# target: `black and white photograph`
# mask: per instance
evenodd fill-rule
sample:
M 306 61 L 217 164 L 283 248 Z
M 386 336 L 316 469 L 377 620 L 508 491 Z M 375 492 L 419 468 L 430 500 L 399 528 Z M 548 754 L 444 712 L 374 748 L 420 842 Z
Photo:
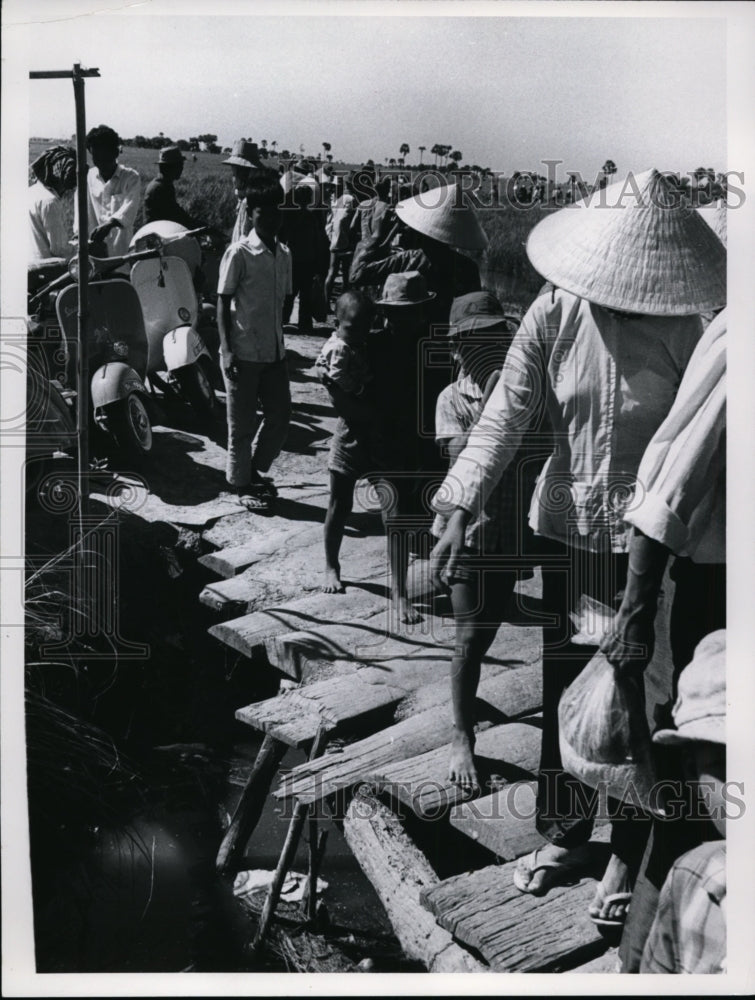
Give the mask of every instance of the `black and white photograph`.
M 3 995 L 16 996 L 496 994 L 748 994 L 755 988 L 753 771 L 755 494 L 754 177 L 755 9 L 749 2 L 530 2 L 431 0 L 217 0 L 8 0 L 3 4 L 0 402 Z

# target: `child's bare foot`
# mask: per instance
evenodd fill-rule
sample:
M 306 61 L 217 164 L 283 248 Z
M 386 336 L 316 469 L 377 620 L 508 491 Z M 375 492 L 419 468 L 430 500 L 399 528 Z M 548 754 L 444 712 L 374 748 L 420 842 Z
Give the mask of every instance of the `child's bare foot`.
M 331 594 L 341 594 L 345 593 L 345 589 L 340 579 L 338 570 L 334 568 L 326 568 L 325 573 L 325 581 L 322 589 L 324 593 Z
M 394 612 L 398 615 L 400 623 L 409 624 L 415 624 L 423 621 L 422 615 L 415 609 L 405 596 L 400 598 L 394 598 L 393 602 Z
M 465 791 L 479 790 L 479 783 L 473 757 L 474 737 L 464 732 L 455 731 L 452 743 L 449 764 L 448 777 L 450 781 L 456 783 Z

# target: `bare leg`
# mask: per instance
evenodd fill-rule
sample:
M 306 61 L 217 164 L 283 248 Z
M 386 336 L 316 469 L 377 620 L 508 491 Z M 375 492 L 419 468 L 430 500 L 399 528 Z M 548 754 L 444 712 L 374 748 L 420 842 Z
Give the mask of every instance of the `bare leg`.
M 516 577 L 514 573 L 487 573 L 482 578 L 482 594 L 479 574 L 471 573 L 467 578 L 454 581 L 451 586 L 451 599 L 456 625 L 456 639 L 455 652 L 451 664 L 451 688 L 454 722 L 454 732 L 449 763 L 448 779 L 465 788 L 478 788 L 478 778 L 473 758 L 474 744 L 475 704 L 482 659 L 487 652 L 509 607 Z
M 346 521 L 351 512 L 353 503 L 354 481 L 343 474 L 330 471 L 330 498 L 324 526 L 325 566 L 323 592 L 328 593 L 344 593 L 344 588 L 341 582 L 339 556 Z
M 406 589 L 406 581 L 409 559 L 409 551 L 408 546 L 409 536 L 407 532 L 395 526 L 391 513 L 384 510 L 382 514 L 388 543 L 391 580 L 391 598 L 394 611 L 398 616 L 400 622 L 406 624 L 415 624 L 423 620 L 421 615 L 412 605 L 408 599 Z

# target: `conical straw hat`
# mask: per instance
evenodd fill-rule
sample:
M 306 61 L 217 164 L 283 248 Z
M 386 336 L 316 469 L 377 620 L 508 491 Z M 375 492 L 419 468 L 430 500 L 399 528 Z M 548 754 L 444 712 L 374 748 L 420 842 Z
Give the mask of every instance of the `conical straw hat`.
M 698 209 L 701 216 L 713 230 L 725 246 L 727 245 L 727 205 L 726 200 L 722 199 L 715 204 L 712 204 Z
M 481 226 L 475 210 L 469 204 L 456 184 L 433 188 L 399 202 L 396 206 L 396 215 L 409 227 L 439 242 L 462 249 L 473 250 L 486 248 L 489 240 Z
M 542 220 L 531 232 L 525 249 L 536 271 L 559 287 L 599 305 L 621 311 L 655 315 L 689 315 L 718 309 L 726 304 L 726 248 L 694 208 L 681 204 L 679 195 L 656 169 L 652 169 L 610 186 Z

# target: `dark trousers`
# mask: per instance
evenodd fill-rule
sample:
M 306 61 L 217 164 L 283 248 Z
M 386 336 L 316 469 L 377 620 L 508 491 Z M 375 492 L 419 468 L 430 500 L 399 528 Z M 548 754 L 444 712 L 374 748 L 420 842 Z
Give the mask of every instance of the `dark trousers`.
M 228 434 L 228 450 L 226 472 L 227 481 L 233 486 L 246 486 L 251 482 L 252 464 L 258 472 L 266 472 L 280 453 L 288 433 L 291 411 L 290 387 L 286 360 L 272 363 L 239 362 L 239 375 L 236 381 L 225 378 Z M 261 427 L 257 413 L 258 405 L 262 412 Z M 257 434 L 256 446 L 252 455 L 252 444 Z
M 673 863 L 683 854 L 704 842 L 720 837 L 712 823 L 689 818 L 682 812 L 672 820 L 653 820 L 651 835 L 644 854 L 619 952 L 624 973 L 638 973 L 643 951 L 657 908 L 660 891 Z M 673 725 L 669 708 L 674 703 L 679 675 L 692 658 L 696 645 L 709 633 L 726 626 L 726 566 L 696 564 L 688 559 L 676 559 L 670 575 L 676 584 L 670 619 L 670 642 L 674 664 L 665 723 L 662 716 L 658 720 L 661 725 Z M 682 782 L 684 778 L 679 751 L 674 748 L 655 746 L 655 766 L 659 780 Z
M 542 562 L 543 584 L 543 611 L 553 620 L 543 628 L 543 724 L 537 800 L 537 829 L 547 840 L 559 847 L 574 848 L 587 842 L 590 838 L 599 801 L 597 793 L 563 770 L 559 745 L 558 707 L 561 696 L 595 654 L 596 647 L 576 645 L 569 640 L 575 631 L 568 614 L 584 593 L 614 609 L 626 582 L 628 556 L 609 552 L 593 553 L 554 543 L 547 546 Z M 649 820 L 634 807 L 608 799 L 607 803 L 612 819 L 612 851 L 636 873 L 649 831 Z
M 315 261 L 297 261 L 294 255 L 292 263 L 292 295 L 288 297 L 284 305 L 283 316 L 284 323 L 288 323 L 293 309 L 294 300 L 298 294 L 299 300 L 298 328 L 312 327 L 312 286 L 316 271 Z

